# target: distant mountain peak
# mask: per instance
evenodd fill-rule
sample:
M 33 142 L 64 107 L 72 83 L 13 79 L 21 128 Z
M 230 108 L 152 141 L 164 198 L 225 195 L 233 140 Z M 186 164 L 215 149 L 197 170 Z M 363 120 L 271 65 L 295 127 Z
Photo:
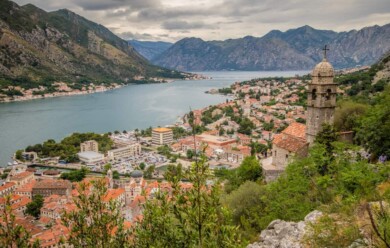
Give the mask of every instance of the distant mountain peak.
M 389 39 L 390 35 L 390 24 L 382 26 L 372 26 L 353 32 L 337 32 L 330 30 L 320 30 L 307 25 L 285 31 L 273 30 L 262 37 L 247 36 L 237 39 L 229 39 L 222 41 L 204 41 L 198 38 L 185 38 L 177 42 L 168 50 L 153 60 L 154 63 L 165 67 L 190 71 L 213 70 L 302 70 L 310 69 L 322 59 L 321 48 L 326 44 L 330 46 L 329 61 L 337 68 L 352 67 L 358 65 L 369 65 L 375 62 L 385 52 L 390 49 Z

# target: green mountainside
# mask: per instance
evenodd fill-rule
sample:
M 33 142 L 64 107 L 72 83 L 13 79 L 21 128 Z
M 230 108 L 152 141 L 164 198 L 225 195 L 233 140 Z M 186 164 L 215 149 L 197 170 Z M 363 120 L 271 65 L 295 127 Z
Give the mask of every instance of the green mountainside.
M 47 12 L 30 4 L 20 6 L 11 1 L 4 0 L 0 1 L 0 87 L 15 85 L 31 88 L 40 85 L 49 85 L 55 81 L 61 81 L 71 83 L 114 83 L 148 82 L 151 77 L 174 78 L 184 77 L 181 73 L 165 69 L 152 65 L 135 51 L 133 47 L 103 26 L 90 21 L 68 10 L 64 9 L 52 12 Z

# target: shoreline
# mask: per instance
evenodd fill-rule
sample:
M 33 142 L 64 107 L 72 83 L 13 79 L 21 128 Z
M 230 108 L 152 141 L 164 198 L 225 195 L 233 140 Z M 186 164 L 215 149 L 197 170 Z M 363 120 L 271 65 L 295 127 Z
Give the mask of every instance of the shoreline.
M 16 98 L 4 100 L 0 100 L 0 104 L 10 103 L 21 102 L 25 102 L 29 101 L 47 99 L 61 97 L 68 97 L 82 95 L 86 95 L 105 92 L 122 88 L 123 87 L 128 86 L 126 85 L 116 85 L 115 87 L 111 87 L 95 90 L 97 89 L 91 90 L 78 91 L 72 92 L 73 91 L 67 92 L 58 92 L 50 93 L 42 95 L 22 96 L 19 96 Z
M 8 103 L 23 102 L 35 100 L 49 99 L 50 98 L 65 97 L 83 95 L 93 94 L 98 93 L 105 92 L 122 88 L 131 85 L 140 85 L 145 83 L 138 84 L 140 83 L 117 84 L 116 83 L 109 86 L 98 86 L 98 89 L 79 90 L 69 91 L 58 91 L 53 93 L 49 93 L 42 95 L 37 95 L 19 96 L 6 98 L 6 100 L 0 98 L 0 104 Z M 172 78 L 168 78 L 163 81 L 156 81 L 149 83 L 145 84 L 166 84 L 174 82 L 180 80 L 184 81 L 193 80 L 200 80 L 211 79 L 205 76 L 195 74 L 198 76 L 187 77 L 182 79 Z

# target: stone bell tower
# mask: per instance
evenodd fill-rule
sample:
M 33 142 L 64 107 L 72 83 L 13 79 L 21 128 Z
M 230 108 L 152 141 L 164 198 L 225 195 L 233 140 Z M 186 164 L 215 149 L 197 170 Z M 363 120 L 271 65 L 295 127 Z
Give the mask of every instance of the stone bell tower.
M 308 84 L 307 99 L 307 111 L 306 134 L 306 138 L 311 146 L 314 142 L 316 135 L 321 131 L 323 123 L 333 124 L 336 102 L 337 84 L 333 82 L 334 76 L 334 70 L 331 64 L 327 60 L 326 53 L 328 49 L 326 45 L 324 49 L 324 56 L 323 61 L 316 65 L 312 72 L 312 81 Z

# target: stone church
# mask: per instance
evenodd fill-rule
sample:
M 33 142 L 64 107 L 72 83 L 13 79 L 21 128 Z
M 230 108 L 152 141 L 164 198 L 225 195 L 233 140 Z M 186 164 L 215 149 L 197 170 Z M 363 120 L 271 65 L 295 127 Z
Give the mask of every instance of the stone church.
M 323 122 L 333 124 L 336 101 L 337 85 L 334 81 L 334 70 L 331 64 L 327 61 L 326 56 L 327 47 L 324 48 L 324 58 L 320 63 L 316 65 L 311 74 L 312 79 L 307 88 L 307 108 L 306 125 L 299 123 L 292 123 L 284 130 L 279 134 L 275 135 L 273 142 L 272 156 L 262 161 L 263 171 L 267 182 L 274 180 L 284 171 L 290 159 L 295 156 L 306 156 L 308 151 L 308 147 L 313 144 L 316 136 L 321 130 Z

